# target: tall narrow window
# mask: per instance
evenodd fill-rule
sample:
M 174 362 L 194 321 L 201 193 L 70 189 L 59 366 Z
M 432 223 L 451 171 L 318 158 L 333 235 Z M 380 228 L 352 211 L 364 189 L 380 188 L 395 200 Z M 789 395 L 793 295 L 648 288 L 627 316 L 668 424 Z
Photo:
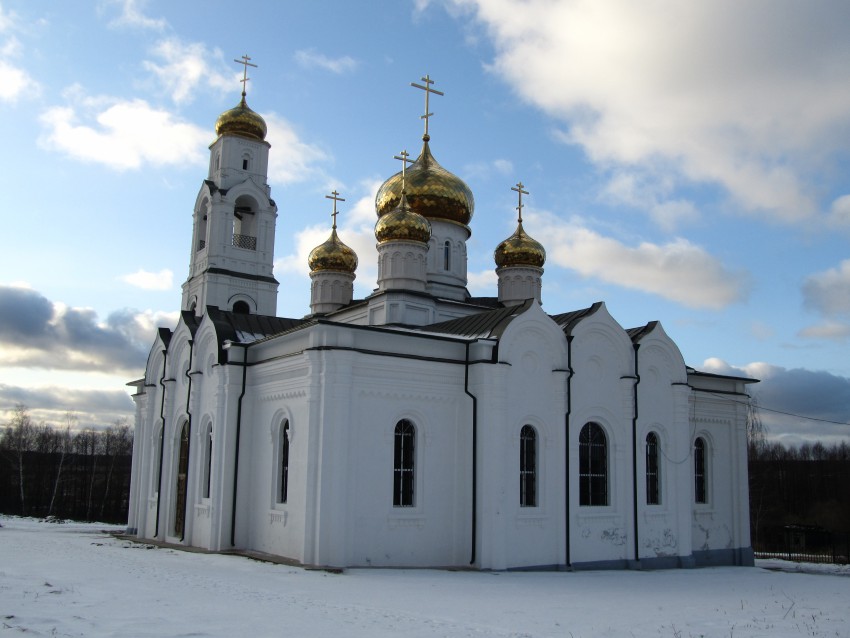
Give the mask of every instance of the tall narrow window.
M 394 470 L 393 505 L 397 507 L 412 507 L 414 503 L 414 472 L 415 450 L 415 427 L 411 421 L 403 419 L 395 426 L 394 437 Z
M 608 505 L 608 480 L 607 441 L 604 431 L 599 424 L 590 422 L 581 429 L 579 440 L 579 473 L 580 505 L 595 506 L 601 506 Z
M 646 438 L 646 503 L 652 505 L 660 504 L 660 482 L 659 459 L 659 443 L 657 435 L 651 431 Z
M 536 507 L 537 503 L 536 494 L 536 482 L 537 468 L 536 459 L 537 445 L 535 429 L 531 425 L 526 425 L 522 427 L 520 435 L 520 507 Z
M 278 489 L 278 503 L 286 503 L 288 495 L 288 476 L 289 454 L 289 423 L 286 419 L 281 427 L 280 436 L 280 479 Z
M 444 270 L 449 271 L 451 266 L 451 245 L 449 240 L 446 240 L 444 244 Z
M 155 454 L 153 461 L 153 470 L 152 477 L 153 489 L 152 491 L 155 495 L 159 493 L 161 485 L 161 474 L 164 437 L 164 428 L 161 427 L 157 438 Z
M 212 450 L 212 429 L 210 428 L 207 435 L 207 439 L 205 449 L 205 460 L 204 477 L 202 497 L 205 498 L 209 498 L 211 489 L 211 472 Z
M 694 494 L 696 503 L 707 503 L 707 483 L 706 460 L 706 446 L 703 438 L 699 437 L 694 441 L 694 486 L 695 490 Z

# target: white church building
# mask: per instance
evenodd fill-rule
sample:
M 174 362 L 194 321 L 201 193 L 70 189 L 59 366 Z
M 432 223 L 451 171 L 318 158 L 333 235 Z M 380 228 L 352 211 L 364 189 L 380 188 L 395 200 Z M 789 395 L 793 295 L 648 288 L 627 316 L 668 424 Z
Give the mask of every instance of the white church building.
M 370 566 L 524 569 L 653 568 L 751 564 L 746 443 L 747 385 L 755 380 L 704 373 L 687 366 L 677 346 L 657 321 L 623 329 L 600 301 L 586 308 L 552 314 L 541 308 L 545 251 L 522 227 L 522 184 L 517 184 L 519 219 L 516 231 L 494 249 L 498 297 L 472 297 L 467 290 L 467 241 L 471 234 L 474 200 L 466 183 L 439 165 L 431 152 L 427 125 L 419 158 L 383 184 L 376 195 L 377 287 L 365 300 L 352 298 L 358 256 L 338 237 L 335 219 L 328 240 L 310 253 L 311 312 L 303 318 L 276 317 L 277 289 L 273 266 L 277 209 L 267 180 L 269 151 L 264 120 L 247 106 L 244 90 L 240 103 L 217 119 L 207 175 L 195 202 L 189 276 L 183 287 L 181 319 L 173 330 L 159 329 L 142 379 L 133 382 L 136 418 L 128 533 L 147 539 L 217 551 L 240 550 L 272 555 L 306 565 L 344 568 Z

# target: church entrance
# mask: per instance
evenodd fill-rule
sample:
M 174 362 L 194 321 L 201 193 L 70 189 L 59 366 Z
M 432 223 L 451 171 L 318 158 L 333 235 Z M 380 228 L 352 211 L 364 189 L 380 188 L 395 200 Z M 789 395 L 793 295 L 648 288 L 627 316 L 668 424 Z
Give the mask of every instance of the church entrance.
M 178 467 L 176 481 L 176 490 L 174 527 L 175 533 L 182 540 L 184 536 L 187 499 L 188 471 L 189 463 L 189 423 L 187 420 L 183 425 L 181 434 L 178 461 Z

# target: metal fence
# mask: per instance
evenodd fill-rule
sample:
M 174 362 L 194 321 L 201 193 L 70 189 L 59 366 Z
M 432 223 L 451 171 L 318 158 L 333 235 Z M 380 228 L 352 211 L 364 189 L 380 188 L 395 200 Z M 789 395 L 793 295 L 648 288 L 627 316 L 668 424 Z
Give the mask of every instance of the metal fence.
M 775 530 L 773 534 L 766 534 L 767 538 L 761 542 L 754 544 L 755 558 L 774 558 L 798 562 L 850 564 L 850 533 L 844 532 L 834 532 L 815 527 L 798 525 L 785 526 L 780 530 Z

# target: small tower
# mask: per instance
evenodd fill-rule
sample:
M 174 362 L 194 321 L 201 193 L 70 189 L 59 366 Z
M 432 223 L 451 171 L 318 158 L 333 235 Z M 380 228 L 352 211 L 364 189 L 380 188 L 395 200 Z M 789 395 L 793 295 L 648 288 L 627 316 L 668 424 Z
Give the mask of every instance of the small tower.
M 522 224 L 522 194 L 530 194 L 523 189 L 524 185 L 520 182 L 511 189 L 518 193 L 518 224 L 515 233 L 499 244 L 494 253 L 494 257 L 498 279 L 498 301 L 506 305 L 515 305 L 533 297 L 541 304 L 542 275 L 546 256 L 545 250 L 541 244 L 526 234 Z
M 267 128 L 264 119 L 248 107 L 246 100 L 247 67 L 254 66 L 247 55 L 235 61 L 244 66 L 242 98 L 238 105 L 220 115 L 215 126 L 217 139 L 211 144 L 209 170 L 196 200 L 189 276 L 183 287 L 182 309 L 202 315 L 206 306 L 216 306 L 222 310 L 269 315 L 276 315 L 278 283 L 273 274 L 275 223 L 278 208 L 270 196 L 268 181 L 268 156 L 270 145 L 265 139 Z
M 350 303 L 353 297 L 353 283 L 358 262 L 355 252 L 341 241 L 337 234 L 337 202 L 344 201 L 336 190 L 325 198 L 334 200 L 332 218 L 333 218 L 332 231 L 329 239 L 312 250 L 308 258 L 311 282 L 311 313 L 318 314 L 332 312 Z
M 425 114 L 419 117 L 425 120 L 422 151 L 418 157 L 407 170 L 405 181 L 400 172 L 387 179 L 378 190 L 376 197 L 376 212 L 380 218 L 399 208 L 403 181 L 410 210 L 426 218 L 432 224 L 427 261 L 427 276 L 426 291 L 435 296 L 464 302 L 470 297 L 467 288 L 467 261 L 466 242 L 471 234 L 469 226 L 474 210 L 474 199 L 471 190 L 461 179 L 441 166 L 432 155 L 429 144 L 430 139 L 428 124 L 433 113 L 429 112 L 429 94 L 444 95 L 432 87 L 433 82 L 428 75 L 422 78 L 424 85 L 410 83 L 415 87 L 425 91 Z
M 380 217 L 375 227 L 378 255 L 378 291 L 407 290 L 422 292 L 426 290 L 427 262 L 432 226 L 425 217 L 411 210 L 407 198 L 405 187 L 406 164 L 408 160 L 408 152 L 404 151 L 396 158 L 402 161 L 402 185 L 400 199 L 397 206 Z

